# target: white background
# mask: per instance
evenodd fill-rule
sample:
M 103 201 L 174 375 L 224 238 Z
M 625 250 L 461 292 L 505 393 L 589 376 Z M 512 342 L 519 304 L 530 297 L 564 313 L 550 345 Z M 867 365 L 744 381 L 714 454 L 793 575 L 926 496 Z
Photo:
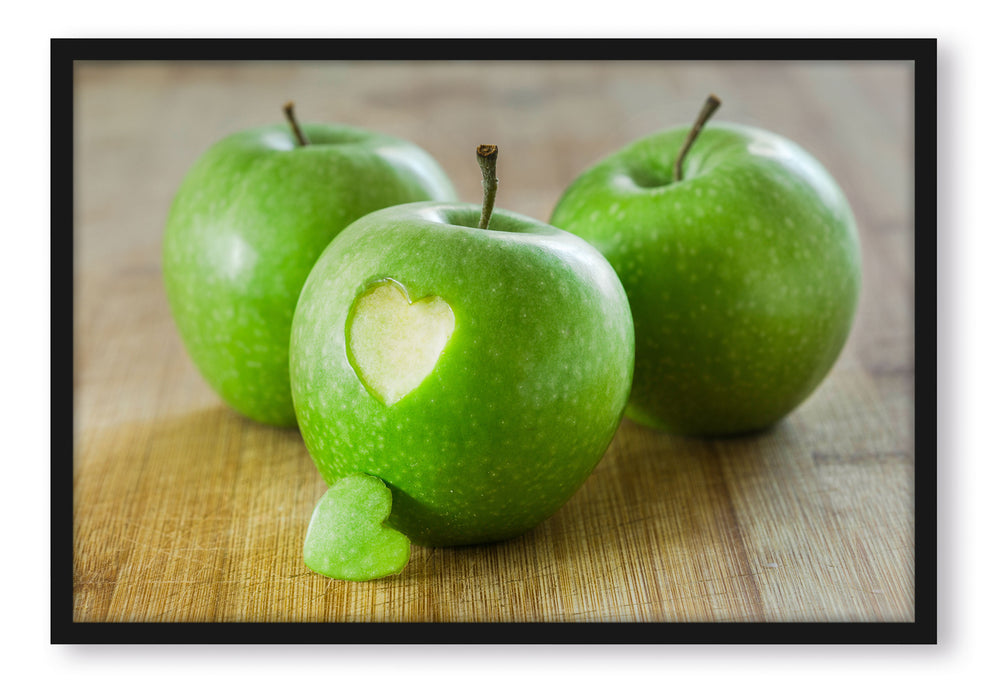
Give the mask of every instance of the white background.
M 954 0 L 925 5 L 839 0 L 816 6 L 779 0 L 708 0 L 680 3 L 615 0 L 605 3 L 505 1 L 482 10 L 477 2 L 358 2 L 364 14 L 326 2 L 208 4 L 203 0 L 172 0 L 166 5 L 92 0 L 21 5 L 3 21 L 0 185 L 4 223 L 0 237 L 0 298 L 3 304 L 0 404 L 4 462 L 2 466 L 2 654 L 5 685 L 18 697 L 47 697 L 54 693 L 132 698 L 241 697 L 451 695 L 474 698 L 518 696 L 776 697 L 958 697 L 980 687 L 987 654 L 988 473 L 990 462 L 983 450 L 990 361 L 987 345 L 988 225 L 978 215 L 987 202 L 987 175 L 979 166 L 987 156 L 988 41 L 973 3 Z M 645 38 L 774 37 L 936 37 L 939 41 L 938 288 L 917 290 L 927 304 L 938 295 L 939 641 L 938 646 L 666 646 L 450 647 L 394 646 L 112 647 L 50 646 L 50 468 L 69 479 L 71 464 L 51 465 L 51 383 L 69 380 L 51 375 L 51 261 L 59 246 L 50 229 L 50 37 L 333 37 L 641 37 Z M 59 292 L 57 321 L 64 322 L 68 293 Z M 58 444 L 72 439 L 58 424 Z

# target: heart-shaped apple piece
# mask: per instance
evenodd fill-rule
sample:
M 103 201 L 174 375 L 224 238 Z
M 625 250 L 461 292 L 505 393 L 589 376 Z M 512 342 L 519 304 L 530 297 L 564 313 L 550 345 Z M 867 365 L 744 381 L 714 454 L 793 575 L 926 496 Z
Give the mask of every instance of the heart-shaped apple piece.
M 432 372 L 454 329 L 454 314 L 447 302 L 439 296 L 428 296 L 413 302 L 404 286 L 395 280 L 385 279 L 372 285 L 357 298 L 351 309 L 347 326 L 347 342 L 348 356 L 358 376 L 368 391 L 387 406 L 393 405 L 421 384 Z
M 358 473 L 340 479 L 331 486 L 318 503 L 314 510 L 304 542 L 303 552 L 305 565 L 317 573 L 336 579 L 355 581 L 365 581 L 399 573 L 408 564 L 411 548 L 409 539 L 401 533 L 383 524 L 391 512 L 392 499 L 391 492 L 384 482 L 373 476 Z

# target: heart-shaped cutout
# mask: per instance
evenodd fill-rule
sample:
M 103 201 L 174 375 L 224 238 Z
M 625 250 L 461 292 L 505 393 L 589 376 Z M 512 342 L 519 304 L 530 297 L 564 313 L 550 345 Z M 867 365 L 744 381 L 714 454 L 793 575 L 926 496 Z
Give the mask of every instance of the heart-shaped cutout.
M 392 498 L 389 488 L 377 477 L 364 474 L 356 474 L 339 479 L 331 486 L 318 503 L 313 513 L 305 539 L 303 550 L 305 565 L 320 574 L 336 579 L 355 581 L 365 581 L 399 573 L 409 561 L 411 548 L 409 539 L 401 533 L 383 524 L 390 514 Z
M 348 356 L 357 374 L 369 392 L 387 406 L 393 405 L 421 384 L 432 372 L 454 330 L 454 314 L 447 302 L 439 296 L 428 296 L 413 302 L 405 288 L 395 280 L 386 279 L 371 286 L 356 299 L 352 307 L 347 326 L 347 340 Z

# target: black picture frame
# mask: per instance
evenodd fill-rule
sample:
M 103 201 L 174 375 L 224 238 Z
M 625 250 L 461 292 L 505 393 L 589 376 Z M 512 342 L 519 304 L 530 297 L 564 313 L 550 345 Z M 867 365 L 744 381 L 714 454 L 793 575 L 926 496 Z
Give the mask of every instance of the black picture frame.
M 937 238 L 936 193 L 937 41 L 933 39 L 401 39 L 87 39 L 57 38 L 51 40 L 51 235 L 61 243 L 52 259 L 52 297 L 64 300 L 64 279 L 73 277 L 72 237 L 73 221 L 73 65 L 75 61 L 226 60 L 283 61 L 330 60 L 586 60 L 909 61 L 914 65 L 914 119 L 915 401 L 915 621 L 908 623 L 275 623 L 85 623 L 73 621 L 73 484 L 62 472 L 73 459 L 73 412 L 73 397 L 62 395 L 73 382 L 52 382 L 52 437 L 51 644 L 309 644 L 474 644 L 937 644 L 936 545 L 937 466 L 936 433 L 936 250 Z M 52 303 L 53 373 L 74 372 L 72 304 Z

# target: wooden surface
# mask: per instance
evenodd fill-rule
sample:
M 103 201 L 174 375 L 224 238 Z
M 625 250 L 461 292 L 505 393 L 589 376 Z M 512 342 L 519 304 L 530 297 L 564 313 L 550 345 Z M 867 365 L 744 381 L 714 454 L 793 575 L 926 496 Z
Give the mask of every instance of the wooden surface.
M 76 130 L 74 536 L 74 620 L 85 621 L 908 621 L 914 620 L 913 451 L 912 71 L 910 64 L 746 63 L 500 63 L 77 64 L 75 82 Z M 739 439 L 702 441 L 659 434 L 624 421 L 603 461 L 574 498 L 550 520 L 519 539 L 495 545 L 447 550 L 415 548 L 407 569 L 397 577 L 361 584 L 331 581 L 307 570 L 300 549 L 312 509 L 325 488 L 297 432 L 254 425 L 223 406 L 190 364 L 170 317 L 160 273 L 160 247 L 166 212 L 184 172 L 212 142 L 235 130 L 279 120 L 282 102 L 294 98 L 300 119 L 352 122 L 413 140 L 433 153 L 455 181 L 464 199 L 477 202 L 479 177 L 473 151 L 478 142 L 499 143 L 500 206 L 545 220 L 566 183 L 587 165 L 636 137 L 692 118 L 709 91 L 724 99 L 718 118 L 758 125 L 791 137 L 819 157 L 845 189 L 860 225 L 865 280 L 854 332 L 831 376 L 805 404 L 769 433 Z

